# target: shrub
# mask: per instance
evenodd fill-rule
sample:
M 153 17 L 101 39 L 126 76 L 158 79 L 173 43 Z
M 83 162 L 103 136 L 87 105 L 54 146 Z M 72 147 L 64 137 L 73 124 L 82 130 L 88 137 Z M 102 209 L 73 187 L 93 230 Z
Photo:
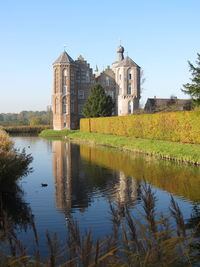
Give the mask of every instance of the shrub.
M 8 135 L 4 130 L 0 129 L 0 151 L 9 151 L 11 148 L 13 144 L 14 143 L 10 140 Z
M 95 118 L 91 118 L 81 119 L 80 124 L 80 131 L 85 132 L 89 132 L 100 133 L 139 138 L 150 139 L 164 140 L 169 141 L 174 141 L 186 143 L 195 143 L 200 144 L 200 113 L 199 109 L 194 111 L 174 112 L 166 113 L 146 114 L 138 115 L 134 115 L 113 117 Z

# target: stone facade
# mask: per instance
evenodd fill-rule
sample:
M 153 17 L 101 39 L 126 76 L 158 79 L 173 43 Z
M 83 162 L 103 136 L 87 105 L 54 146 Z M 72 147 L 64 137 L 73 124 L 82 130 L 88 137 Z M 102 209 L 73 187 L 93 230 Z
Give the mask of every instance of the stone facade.
M 95 76 L 92 69 L 82 56 L 80 56 L 74 61 L 65 50 L 53 64 L 54 78 L 53 94 L 52 99 L 53 123 L 54 130 L 69 129 L 77 129 L 79 126 L 79 121 L 82 116 L 81 112 L 84 104 L 90 94 L 92 86 L 96 83 L 100 83 L 105 90 L 106 93 L 112 97 L 115 102 L 116 109 L 113 115 L 125 115 L 132 114 L 134 110 L 139 109 L 140 89 L 140 67 L 129 57 L 124 58 L 124 48 L 120 45 L 117 50 L 118 56 L 118 60 L 112 64 L 112 69 L 109 67 L 99 74 Z

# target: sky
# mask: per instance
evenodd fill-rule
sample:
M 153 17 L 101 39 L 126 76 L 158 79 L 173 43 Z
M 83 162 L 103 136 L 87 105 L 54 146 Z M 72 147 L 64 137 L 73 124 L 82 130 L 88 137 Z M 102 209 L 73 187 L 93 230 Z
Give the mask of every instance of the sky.
M 0 0 L 0 113 L 17 112 L 24 110 L 45 110 L 51 103 L 52 87 L 53 83 L 52 64 L 63 51 L 65 44 L 67 53 L 75 60 L 79 55 L 83 56 L 93 69 L 97 65 L 100 71 L 108 65 L 112 64 L 117 58 L 117 50 L 120 40 L 125 49 L 125 55 L 129 55 L 143 70 L 145 81 L 142 87 L 142 97 L 140 103 L 144 105 L 148 97 L 168 98 L 172 95 L 182 98 L 189 98 L 181 92 L 181 88 L 184 83 L 189 82 L 191 77 L 187 61 L 194 63 L 200 50 L 200 19 L 199 15 L 200 5 L 200 0 L 100 0 Z

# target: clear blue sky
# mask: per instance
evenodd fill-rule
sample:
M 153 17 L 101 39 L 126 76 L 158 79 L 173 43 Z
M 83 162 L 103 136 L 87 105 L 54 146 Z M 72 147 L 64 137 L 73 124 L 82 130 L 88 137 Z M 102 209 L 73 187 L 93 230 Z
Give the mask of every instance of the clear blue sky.
M 188 98 L 180 90 L 182 84 L 188 82 L 190 75 L 187 60 L 194 62 L 197 57 L 196 53 L 200 51 L 200 0 L 126 0 L 122 1 L 116 0 L 72 0 L 6 0 L 0 0 L 0 112 L 19 112 L 23 110 L 45 110 L 47 105 L 51 105 L 52 83 L 52 63 L 63 50 L 64 45 L 67 45 L 66 50 L 73 59 L 77 58 L 81 53 L 94 69 L 96 63 L 100 70 L 109 65 L 116 59 L 116 49 L 119 44 L 120 37 L 126 52 L 136 63 L 142 67 L 146 81 L 143 86 L 141 103 L 145 102 L 147 97 L 169 97 L 174 94 L 180 98 Z

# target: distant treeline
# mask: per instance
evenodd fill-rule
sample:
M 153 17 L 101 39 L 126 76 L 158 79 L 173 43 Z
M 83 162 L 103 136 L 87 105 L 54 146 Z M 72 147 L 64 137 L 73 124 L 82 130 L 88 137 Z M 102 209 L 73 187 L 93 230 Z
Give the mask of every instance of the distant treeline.
M 46 111 L 23 111 L 19 113 L 0 113 L 0 125 L 4 126 L 23 125 L 52 125 L 52 112 L 50 109 Z

